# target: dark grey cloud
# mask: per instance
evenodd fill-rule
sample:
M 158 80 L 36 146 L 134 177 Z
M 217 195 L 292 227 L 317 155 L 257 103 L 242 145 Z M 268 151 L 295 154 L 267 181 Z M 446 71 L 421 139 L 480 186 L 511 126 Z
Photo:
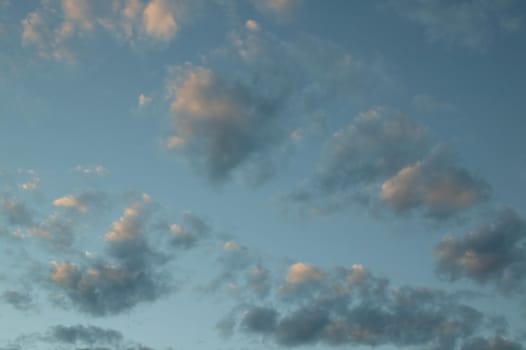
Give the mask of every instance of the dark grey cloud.
M 436 247 L 434 253 L 437 264 L 437 272 L 441 275 L 454 280 L 465 278 L 484 284 L 492 284 L 503 292 L 523 291 L 526 273 L 526 221 L 511 209 L 503 209 L 485 224 L 461 237 L 446 236 Z
M 460 45 L 471 49 L 482 50 L 487 49 L 499 36 L 519 30 L 522 18 L 517 10 L 516 1 L 503 1 L 465 0 L 457 1 L 423 0 L 414 1 L 404 0 L 387 0 L 388 6 L 407 19 L 418 24 L 424 28 L 427 38 L 431 41 L 440 41 L 450 45 Z
M 488 339 L 482 338 L 476 338 L 464 343 L 460 350 L 520 350 L 524 349 L 523 345 L 517 342 L 499 336 L 492 338 Z
M 279 315 L 274 309 L 261 307 L 255 307 L 250 309 L 245 313 L 241 322 L 241 326 L 247 331 L 257 333 L 269 333 L 274 331 L 276 327 L 277 321 Z
M 1 293 L 1 298 L 5 303 L 9 304 L 16 309 L 22 311 L 26 311 L 34 307 L 33 300 L 30 294 L 13 290 L 8 290 Z

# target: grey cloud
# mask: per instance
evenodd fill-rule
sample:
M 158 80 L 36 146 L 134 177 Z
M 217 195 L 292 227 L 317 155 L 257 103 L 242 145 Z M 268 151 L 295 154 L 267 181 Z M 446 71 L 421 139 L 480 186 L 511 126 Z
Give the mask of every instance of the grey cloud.
M 457 164 L 444 145 L 431 147 L 432 143 L 425 128 L 405 116 L 381 107 L 377 107 L 360 114 L 346 127 L 339 130 L 330 138 L 320 159 L 317 172 L 306 183 L 283 196 L 288 201 L 307 208 L 313 213 L 330 213 L 341 210 L 352 204 L 358 204 L 368 207 L 374 207 L 378 205 L 376 189 L 382 183 L 379 195 L 380 203 L 385 204 L 396 213 L 403 213 L 418 209 L 425 215 L 436 220 L 447 219 L 467 210 L 488 198 L 490 191 L 488 184 Z
M 240 322 L 240 329 L 248 335 L 256 333 L 268 337 L 277 343 L 289 347 L 311 344 L 344 345 L 367 345 L 371 346 L 394 345 L 398 347 L 415 346 L 436 349 L 456 349 L 459 344 L 475 335 L 484 326 L 484 315 L 477 310 L 461 302 L 455 296 L 433 288 L 405 286 L 389 288 L 388 281 L 376 277 L 360 265 L 356 265 L 351 269 L 339 269 L 332 272 L 325 272 L 327 276 L 317 294 L 297 295 L 295 303 L 275 301 L 276 306 L 271 308 L 259 306 L 245 307 Z
M 248 310 L 242 318 L 241 325 L 246 331 L 258 333 L 269 333 L 274 331 L 276 327 L 277 321 L 279 315 L 274 309 L 268 308 L 259 307 L 255 307 Z
M 408 1 L 388 0 L 387 4 L 402 16 L 422 26 L 427 36 L 430 41 L 441 41 L 451 45 L 457 45 L 478 50 L 483 50 L 488 48 L 498 36 L 519 30 L 521 19 L 516 10 L 515 1 L 500 1 L 496 2 L 480 0 L 470 1 L 471 0 L 453 1 L 430 0 Z
M 479 283 L 493 284 L 500 290 L 506 293 L 523 290 L 526 273 L 526 222 L 517 213 L 510 209 L 504 209 L 496 214 L 492 220 L 462 237 L 448 236 L 437 245 L 434 252 L 437 264 L 437 271 L 440 275 L 448 277 L 454 280 L 461 278 L 471 279 Z
M 254 89 L 239 82 L 230 82 L 206 68 L 189 66 L 180 68 L 171 88 L 176 92 L 172 107 L 175 130 L 167 142 L 167 146 L 183 154 L 198 170 L 203 171 L 211 182 L 222 182 L 230 177 L 235 169 L 246 163 L 264 156 L 268 148 L 273 145 L 277 129 L 271 125 L 277 114 L 278 102 L 256 93 Z
M 369 205 L 372 198 L 369 188 L 395 174 L 399 169 L 424 157 L 430 149 L 431 143 L 427 134 L 427 130 L 406 116 L 394 111 L 380 107 L 376 107 L 358 115 L 345 127 L 334 133 L 325 146 L 316 172 L 304 185 L 297 188 L 285 195 L 287 201 L 316 208 L 319 211 L 337 211 L 351 203 L 360 203 Z
M 471 174 L 465 169 L 457 165 L 452 158 L 444 149 L 439 147 L 431 152 L 425 159 L 403 168 L 394 176 L 384 182 L 380 194 L 382 200 L 397 213 L 407 212 L 414 209 L 422 209 L 426 215 L 438 219 L 448 218 L 477 204 L 489 198 L 489 185 L 484 181 Z
M 172 290 L 169 277 L 160 271 L 159 267 L 163 266 L 168 260 L 168 256 L 152 247 L 145 235 L 146 226 L 151 214 L 151 199 L 145 194 L 142 199 L 137 201 L 130 207 L 126 209 L 122 217 L 113 223 L 112 228 L 105 234 L 107 253 L 107 258 L 88 259 L 85 263 L 79 265 L 69 262 L 54 262 L 50 276 L 52 286 L 64 292 L 70 302 L 81 311 L 97 316 L 119 313 L 130 309 L 142 302 L 154 301 Z
M 81 343 L 91 345 L 103 344 L 108 345 L 116 344 L 122 341 L 123 337 L 121 333 L 117 331 L 109 329 L 105 329 L 93 326 L 76 325 L 71 327 L 59 325 L 52 327 L 50 334 L 53 340 L 64 343 L 73 344 Z
M 0 211 L 6 218 L 8 223 L 12 225 L 20 226 L 24 227 L 32 225 L 33 221 L 33 214 L 24 202 L 18 200 L 3 198 L 0 201 Z
M 35 333 L 19 335 L 14 341 L 11 341 L 8 347 L 3 349 L 26 349 L 30 348 L 47 349 L 66 349 L 89 350 L 152 350 L 154 349 L 141 344 L 127 340 L 120 332 L 112 329 L 108 329 L 90 325 L 81 325 L 79 324 L 70 326 L 58 325 L 50 327 L 45 333 Z
M 27 293 L 20 292 L 12 290 L 7 290 L 2 293 L 1 298 L 3 301 L 9 304 L 17 310 L 24 311 L 28 310 L 34 306 L 32 296 Z
M 172 234 L 171 242 L 174 246 L 186 249 L 194 247 L 198 241 L 205 237 L 210 232 L 210 228 L 208 224 L 196 215 L 190 212 L 184 212 L 182 218 L 182 225 L 174 224 L 170 225 L 169 229 Z
M 167 147 L 179 153 L 212 182 L 223 182 L 235 174 L 240 176 L 250 184 L 260 184 L 271 176 L 273 167 L 281 154 L 281 146 L 286 143 L 291 132 L 306 125 L 313 116 L 318 115 L 326 108 L 338 107 L 337 101 L 349 102 L 362 99 L 366 90 L 369 96 L 381 94 L 385 90 L 393 91 L 394 79 L 380 66 L 370 62 L 366 63 L 352 56 L 343 48 L 309 37 L 303 37 L 294 42 L 284 42 L 263 31 L 238 30 L 231 33 L 228 45 L 212 52 L 207 56 L 208 68 L 189 65 L 172 69 L 166 87 L 172 96 L 172 119 L 174 127 L 166 142 Z
M 271 280 L 270 271 L 264 267 L 259 265 L 252 268 L 247 272 L 246 276 L 247 282 L 246 280 L 247 285 L 253 293 L 260 297 L 265 297 L 269 293 L 271 286 Z
M 525 348 L 519 343 L 499 336 L 492 338 L 488 339 L 482 338 L 476 338 L 464 343 L 460 350 L 521 350 Z
M 407 117 L 381 108 L 375 108 L 357 116 L 347 127 L 335 133 L 326 146 L 317 177 L 317 182 L 323 191 L 334 192 L 345 190 L 357 185 L 371 183 L 380 178 L 394 173 L 402 167 L 421 158 L 429 148 L 429 142 L 426 130 Z

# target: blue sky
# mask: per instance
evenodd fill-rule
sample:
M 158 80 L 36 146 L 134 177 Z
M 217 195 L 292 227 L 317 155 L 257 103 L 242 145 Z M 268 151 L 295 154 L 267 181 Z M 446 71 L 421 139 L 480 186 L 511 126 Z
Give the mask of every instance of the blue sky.
M 298 348 L 518 350 L 526 343 L 525 313 L 526 269 L 526 173 L 524 99 L 526 89 L 525 4 L 517 0 L 380 0 L 376 1 L 254 0 L 0 0 L 0 280 L 0 349 L 279 349 Z

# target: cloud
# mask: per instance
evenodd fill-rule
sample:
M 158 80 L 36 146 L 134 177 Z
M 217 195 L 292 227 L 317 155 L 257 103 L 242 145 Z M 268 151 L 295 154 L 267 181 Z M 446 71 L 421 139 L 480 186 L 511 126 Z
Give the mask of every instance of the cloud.
M 257 307 L 253 307 L 245 312 L 242 319 L 241 324 L 242 328 L 249 332 L 260 333 L 270 333 L 274 331 L 276 326 L 278 317 L 278 313 L 273 309 L 269 308 Z
M 78 325 L 74 326 L 66 326 L 58 325 L 51 328 L 51 337 L 57 342 L 69 344 L 76 344 L 80 343 L 91 346 L 100 344 L 107 345 L 115 345 L 119 343 L 124 339 L 121 333 L 117 331 L 109 329 L 104 329 L 99 327 Z
M 151 0 L 146 6 L 143 13 L 144 30 L 152 38 L 163 40 L 171 40 L 175 35 L 178 29 L 178 27 L 174 17 L 172 6 L 167 0 Z
M 0 198 L 0 213 L 6 217 L 7 221 L 11 225 L 25 227 L 33 225 L 33 215 L 31 211 L 24 202 L 14 199 Z
M 82 264 L 65 261 L 53 261 L 49 277 L 52 286 L 65 294 L 70 302 L 81 311 L 96 316 L 102 316 L 110 314 L 116 314 L 130 309 L 141 302 L 154 301 L 169 292 L 171 288 L 168 276 L 159 271 L 159 267 L 168 261 L 168 257 L 150 245 L 145 235 L 146 223 L 150 217 L 151 207 L 151 200 L 148 195 L 144 195 L 125 210 L 123 216 L 112 224 L 110 229 L 105 235 L 107 258 L 89 258 Z
M 71 326 L 59 325 L 51 326 L 45 333 L 38 333 L 24 334 L 17 337 L 8 347 L 3 349 L 15 350 L 28 348 L 49 349 L 60 349 L 97 350 L 123 349 L 132 350 L 152 350 L 154 349 L 125 339 L 121 332 L 114 330 L 91 325 L 81 325 L 80 324 Z
M 151 96 L 147 96 L 141 93 L 138 98 L 138 106 L 142 108 L 146 107 L 147 106 L 152 102 L 152 98 Z
M 374 276 L 357 263 L 350 269 L 339 269 L 332 271 L 323 271 L 324 279 L 318 286 L 317 293 L 296 294 L 294 304 L 287 300 L 282 304 L 278 298 L 272 302 L 277 306 L 245 306 L 239 321 L 239 329 L 249 335 L 261 335 L 283 346 L 290 347 L 312 344 L 323 344 L 331 346 L 346 345 L 350 346 L 365 345 L 371 346 L 392 345 L 399 347 L 411 346 L 438 349 L 454 349 L 462 341 L 469 339 L 482 327 L 484 317 L 479 311 L 462 303 L 454 296 L 433 288 L 405 286 L 390 289 L 388 281 Z M 306 276 L 299 279 L 304 282 Z
M 171 243 L 177 247 L 181 247 L 185 249 L 188 249 L 195 246 L 196 243 L 202 238 L 210 231 L 210 227 L 202 220 L 198 217 L 190 212 L 183 212 L 183 225 L 175 224 L 170 224 L 169 230 L 172 235 Z
M 96 175 L 101 176 L 106 175 L 110 172 L 109 171 L 108 169 L 101 165 L 89 166 L 82 165 L 78 165 L 73 169 L 77 172 L 81 174 L 89 176 L 92 175 Z
M 521 344 L 508 339 L 504 338 L 500 336 L 496 336 L 496 337 L 488 339 L 478 337 L 469 341 L 462 345 L 461 350 L 521 350 L 525 348 Z
M 58 2 L 42 2 L 40 6 L 27 14 L 21 22 L 22 26 L 22 41 L 24 45 L 34 47 L 40 57 L 64 62 L 73 63 L 76 58 L 74 52 L 78 41 L 92 38 L 100 32 L 109 33 L 118 40 L 124 41 L 135 47 L 139 43 L 169 42 L 174 39 L 179 28 L 177 19 L 179 11 L 185 14 L 185 20 L 189 21 L 190 3 L 195 6 L 195 2 L 186 1 L 150 0 L 145 2 L 140 0 L 118 0 L 110 2 L 96 2 L 85 0 L 62 0 Z
M 9 304 L 17 310 L 24 311 L 28 310 L 34 306 L 32 297 L 29 294 L 12 290 L 8 290 L 1 293 L 1 298 L 5 303 Z
M 492 284 L 503 293 L 519 292 L 523 290 L 526 276 L 526 250 L 525 246 L 526 234 L 526 222 L 517 213 L 510 209 L 504 209 L 498 213 L 487 223 L 461 237 L 446 236 L 435 248 L 434 253 L 437 264 L 437 273 L 453 280 L 464 278 L 469 279 L 481 284 Z
M 106 197 L 104 193 L 98 192 L 84 192 L 78 195 L 66 195 L 58 198 L 53 201 L 54 206 L 74 209 L 80 212 L 84 213 L 93 208 L 99 208 L 105 205 Z
M 453 1 L 427 0 L 409 1 L 387 0 L 388 6 L 404 17 L 422 26 L 428 39 L 433 42 L 441 41 L 447 44 L 463 46 L 471 49 L 482 50 L 486 49 L 501 35 L 517 31 L 520 27 L 521 18 L 515 10 L 515 1 L 508 1 L 494 2 L 481 0 L 469 1 L 471 0 Z
M 203 67 L 186 66 L 175 69 L 175 78 L 170 80 L 170 90 L 174 92 L 175 96 L 171 106 L 175 130 L 166 143 L 168 147 L 180 153 L 197 168 L 204 173 L 211 182 L 222 182 L 229 178 L 235 170 L 248 163 L 262 157 L 273 144 L 275 130 L 270 125 L 276 114 L 276 102 L 254 94 L 250 88 L 242 84 L 227 81 L 212 71 Z
M 424 128 L 407 117 L 380 107 L 376 107 L 359 115 L 346 127 L 335 132 L 326 145 L 315 174 L 303 184 L 284 196 L 287 201 L 309 208 L 310 212 L 324 214 L 341 210 L 355 203 L 375 208 L 378 203 L 374 200 L 379 198 L 380 202 L 397 213 L 403 213 L 418 209 L 427 216 L 436 220 L 448 219 L 488 199 L 490 191 L 488 184 L 457 164 L 444 145 L 431 147 L 432 143 Z
M 396 212 L 400 213 L 409 211 L 421 207 L 427 215 L 438 219 L 447 218 L 459 212 L 472 207 L 489 197 L 489 186 L 484 181 L 473 176 L 466 170 L 456 165 L 443 149 L 435 150 L 423 160 L 403 168 L 394 176 L 384 182 L 380 194 L 381 199 Z
M 325 277 L 322 271 L 313 265 L 299 262 L 291 265 L 289 268 L 285 283 L 280 289 L 280 292 L 284 295 L 288 297 L 292 295 L 295 296 L 300 293 L 305 293 L 310 289 L 319 285 Z
M 254 20 L 250 19 L 246 21 L 245 26 L 249 29 L 254 31 L 258 31 L 259 29 L 259 23 Z
M 286 195 L 287 200 L 298 203 L 318 206 L 323 205 L 339 207 L 344 206 L 349 201 L 356 201 L 356 198 L 368 191 L 371 186 L 395 174 L 401 168 L 424 157 L 430 148 L 430 141 L 426 129 L 419 125 L 408 117 L 385 108 L 375 107 L 365 112 L 358 114 L 347 126 L 336 131 L 328 141 L 325 146 L 315 174 L 307 180 L 307 184 L 298 188 Z M 366 193 L 366 197 L 370 197 L 370 193 Z

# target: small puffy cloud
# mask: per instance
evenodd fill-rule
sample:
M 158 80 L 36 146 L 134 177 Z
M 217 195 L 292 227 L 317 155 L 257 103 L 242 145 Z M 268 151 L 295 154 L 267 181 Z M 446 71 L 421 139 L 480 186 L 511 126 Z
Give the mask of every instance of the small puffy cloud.
M 141 93 L 138 98 L 138 106 L 142 108 L 148 106 L 152 101 L 152 97 L 150 96 L 145 95 Z
M 279 290 L 282 296 L 289 298 L 293 298 L 300 294 L 305 294 L 320 286 L 325 277 L 323 271 L 313 265 L 300 262 L 291 265 L 288 270 L 285 283 Z
M 78 198 L 71 195 L 69 195 L 62 197 L 58 198 L 53 201 L 53 205 L 61 207 L 71 208 L 75 208 L 80 211 L 83 212 L 87 211 L 87 207 L 81 203 L 79 199 Z
M 192 213 L 190 212 L 183 212 L 183 224 L 178 224 L 174 223 L 169 226 L 169 230 L 172 235 L 171 243 L 177 247 L 181 247 L 185 249 L 188 249 L 192 247 L 202 238 L 210 231 L 210 227 L 201 219 Z
M 147 34 L 155 39 L 166 40 L 172 39 L 175 35 L 178 28 L 171 3 L 165 0 L 151 0 L 146 6 L 144 10 L 143 17 L 144 29 Z
M 254 20 L 251 19 L 247 20 L 245 24 L 246 28 L 247 28 L 253 31 L 258 31 L 259 29 L 259 23 Z
M 517 213 L 510 209 L 506 209 L 496 214 L 492 221 L 461 237 L 446 236 L 435 248 L 434 253 L 437 263 L 437 272 L 441 275 L 453 279 L 466 278 L 484 284 L 492 284 L 505 293 L 522 291 L 525 285 L 526 271 L 526 222 Z
M 516 2 L 512 1 L 489 2 L 482 0 L 464 0 L 451 2 L 438 0 L 412 1 L 407 0 L 387 0 L 388 6 L 407 19 L 416 23 L 423 27 L 429 41 L 440 41 L 450 45 L 457 45 L 479 50 L 483 50 L 489 47 L 499 35 L 517 31 L 520 27 L 521 18 L 514 7 Z
M 169 88 L 175 96 L 171 106 L 175 130 L 167 142 L 167 146 L 181 154 L 199 170 L 204 172 L 211 182 L 221 182 L 230 177 L 235 170 L 265 155 L 266 150 L 272 146 L 274 137 L 273 130 L 269 125 L 275 115 L 275 102 L 253 94 L 250 87 L 227 81 L 212 71 L 203 67 L 186 66 L 176 69 L 176 77 L 170 80 Z
M 296 263 L 291 265 L 288 272 L 286 280 L 289 284 L 299 284 L 322 281 L 323 277 L 323 272 L 319 269 L 312 265 L 304 263 Z
M 380 196 L 383 201 L 396 212 L 400 213 L 419 208 L 423 209 L 427 215 L 438 219 L 450 217 L 458 212 L 468 209 L 488 198 L 489 194 L 489 186 L 482 180 L 477 178 L 464 169 L 456 165 L 453 161 L 441 148 L 433 152 L 425 159 L 403 168 L 394 176 L 384 182 L 381 189 Z
M 99 209 L 105 206 L 107 201 L 106 195 L 101 192 L 84 192 L 77 195 L 66 195 L 58 198 L 53 201 L 53 205 L 59 207 L 70 208 L 78 210 L 80 212 L 86 212 L 91 209 Z
M 143 224 L 148 214 L 149 205 L 151 204 L 151 199 L 149 195 L 143 194 L 141 201 L 137 201 L 130 207 L 125 210 L 123 216 L 117 221 L 113 223 L 110 231 L 105 234 L 105 239 L 108 241 L 120 241 L 133 240 L 143 235 Z

